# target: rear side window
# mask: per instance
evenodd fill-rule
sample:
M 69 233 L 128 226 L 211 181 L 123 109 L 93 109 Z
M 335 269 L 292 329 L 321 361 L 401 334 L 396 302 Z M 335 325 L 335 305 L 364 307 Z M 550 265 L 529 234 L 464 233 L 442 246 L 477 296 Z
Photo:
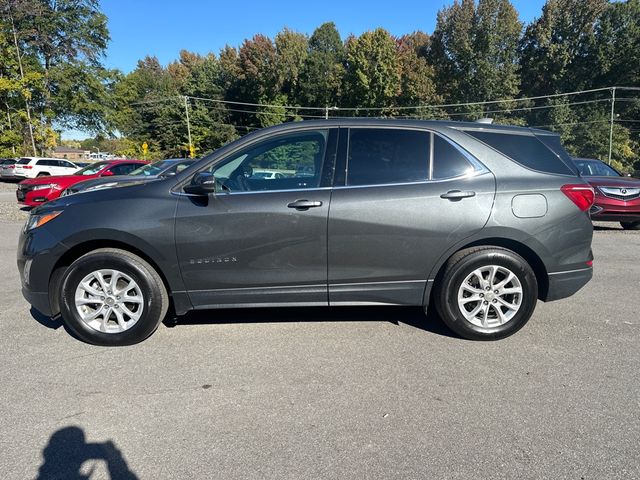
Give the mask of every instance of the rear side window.
M 436 135 L 434 141 L 434 147 L 433 170 L 432 175 L 433 179 L 443 179 L 457 177 L 469 174 L 474 172 L 474 168 L 467 160 L 463 154 L 452 145 L 443 139 Z
M 347 167 L 347 185 L 375 185 L 426 181 L 429 177 L 430 134 L 426 132 L 397 129 L 355 128 L 350 130 Z
M 555 154 L 548 148 L 536 137 L 532 135 L 510 134 L 481 131 L 465 131 L 465 132 L 481 141 L 525 167 L 542 172 L 556 174 L 570 175 L 575 173 Z
M 36 162 L 38 166 L 58 166 L 58 162 L 54 160 L 40 160 Z

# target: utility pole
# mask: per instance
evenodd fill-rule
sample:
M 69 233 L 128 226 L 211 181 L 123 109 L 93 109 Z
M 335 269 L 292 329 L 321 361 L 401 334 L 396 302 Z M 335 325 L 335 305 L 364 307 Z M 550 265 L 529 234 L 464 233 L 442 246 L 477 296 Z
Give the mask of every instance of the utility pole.
M 11 18 L 12 30 L 17 56 L 21 80 L 24 81 L 24 74 L 21 56 L 19 47 L 17 39 L 17 35 L 14 20 L 12 15 L 9 17 Z M 37 154 L 33 131 L 33 127 L 31 119 L 30 106 L 28 101 L 25 96 L 26 117 L 27 116 L 28 123 L 33 154 L 35 157 Z
M 189 148 L 189 153 L 190 157 L 193 157 L 193 148 L 190 127 L 189 111 L 188 104 L 188 98 L 185 94 L 185 96 L 183 96 L 184 102 L 185 111 L 187 127 L 188 138 Z
M 615 86 L 611 88 L 612 92 L 611 107 L 610 126 L 609 139 L 609 144 L 608 163 L 611 164 L 612 156 L 612 145 L 613 137 L 614 115 L 614 110 L 615 102 L 616 88 Z

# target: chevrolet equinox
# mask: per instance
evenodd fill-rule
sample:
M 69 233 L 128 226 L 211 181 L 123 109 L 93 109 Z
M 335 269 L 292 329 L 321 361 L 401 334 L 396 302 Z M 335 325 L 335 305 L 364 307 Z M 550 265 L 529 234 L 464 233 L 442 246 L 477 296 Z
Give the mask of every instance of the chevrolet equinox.
M 154 332 L 171 306 L 177 316 L 194 309 L 291 306 L 434 305 L 443 321 L 461 337 L 481 340 L 503 338 L 521 329 L 533 314 L 537 300 L 551 301 L 572 295 L 592 278 L 592 229 L 589 212 L 595 194 L 580 176 L 555 133 L 521 127 L 452 122 L 367 119 L 340 119 L 289 123 L 257 131 L 223 147 L 174 176 L 124 184 L 112 188 L 63 197 L 34 208 L 21 234 L 17 258 L 25 297 L 40 313 L 61 316 L 68 328 L 84 341 L 101 345 L 127 345 L 142 341 Z M 281 175 L 262 176 L 264 170 Z

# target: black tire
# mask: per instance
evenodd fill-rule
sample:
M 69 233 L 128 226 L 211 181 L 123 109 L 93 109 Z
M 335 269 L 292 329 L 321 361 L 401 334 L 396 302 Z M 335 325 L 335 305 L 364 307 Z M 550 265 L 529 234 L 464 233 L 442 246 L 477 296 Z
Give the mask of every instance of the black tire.
M 522 328 L 532 315 L 536 305 L 538 294 L 538 286 L 535 274 L 530 265 L 521 256 L 510 250 L 499 247 L 474 247 L 457 252 L 448 261 L 434 292 L 434 303 L 439 314 L 444 323 L 452 330 L 464 338 L 472 340 L 497 340 L 513 334 Z M 458 293 L 463 281 L 475 270 L 483 266 L 495 265 L 507 268 L 517 277 L 522 287 L 522 295 L 520 307 L 512 318 L 502 325 L 488 328 L 475 325 L 465 318 L 458 305 Z
M 59 292 L 59 301 L 62 318 L 69 329 L 82 340 L 95 345 L 108 346 L 123 346 L 138 343 L 150 336 L 156 329 L 166 314 L 169 304 L 168 294 L 161 278 L 154 268 L 141 258 L 127 251 L 113 248 L 104 248 L 92 251 L 79 258 L 70 265 L 62 276 Z M 83 322 L 75 306 L 75 293 L 78 285 L 84 277 L 92 272 L 101 269 L 116 269 L 129 276 L 135 281 L 140 288 L 144 299 L 142 315 L 136 323 L 128 329 L 118 333 L 105 333 L 95 329 Z
M 640 230 L 640 221 L 635 221 L 637 222 L 620 222 L 621 225 L 623 229 L 628 230 Z

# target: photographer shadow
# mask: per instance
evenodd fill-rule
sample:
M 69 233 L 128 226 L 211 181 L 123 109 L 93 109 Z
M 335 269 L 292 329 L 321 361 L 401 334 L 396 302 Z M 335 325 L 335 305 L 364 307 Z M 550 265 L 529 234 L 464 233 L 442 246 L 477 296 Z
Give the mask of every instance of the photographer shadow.
M 81 428 L 73 426 L 63 428 L 52 434 L 47 445 L 43 451 L 44 461 L 38 472 L 37 480 L 53 479 L 88 480 L 92 475 L 96 466 L 95 461 L 104 461 L 107 470 L 111 479 L 118 479 L 133 480 L 138 478 L 129 468 L 122 454 L 111 441 L 100 443 L 87 443 L 84 432 Z M 94 461 L 92 465 L 82 466 L 87 461 Z

